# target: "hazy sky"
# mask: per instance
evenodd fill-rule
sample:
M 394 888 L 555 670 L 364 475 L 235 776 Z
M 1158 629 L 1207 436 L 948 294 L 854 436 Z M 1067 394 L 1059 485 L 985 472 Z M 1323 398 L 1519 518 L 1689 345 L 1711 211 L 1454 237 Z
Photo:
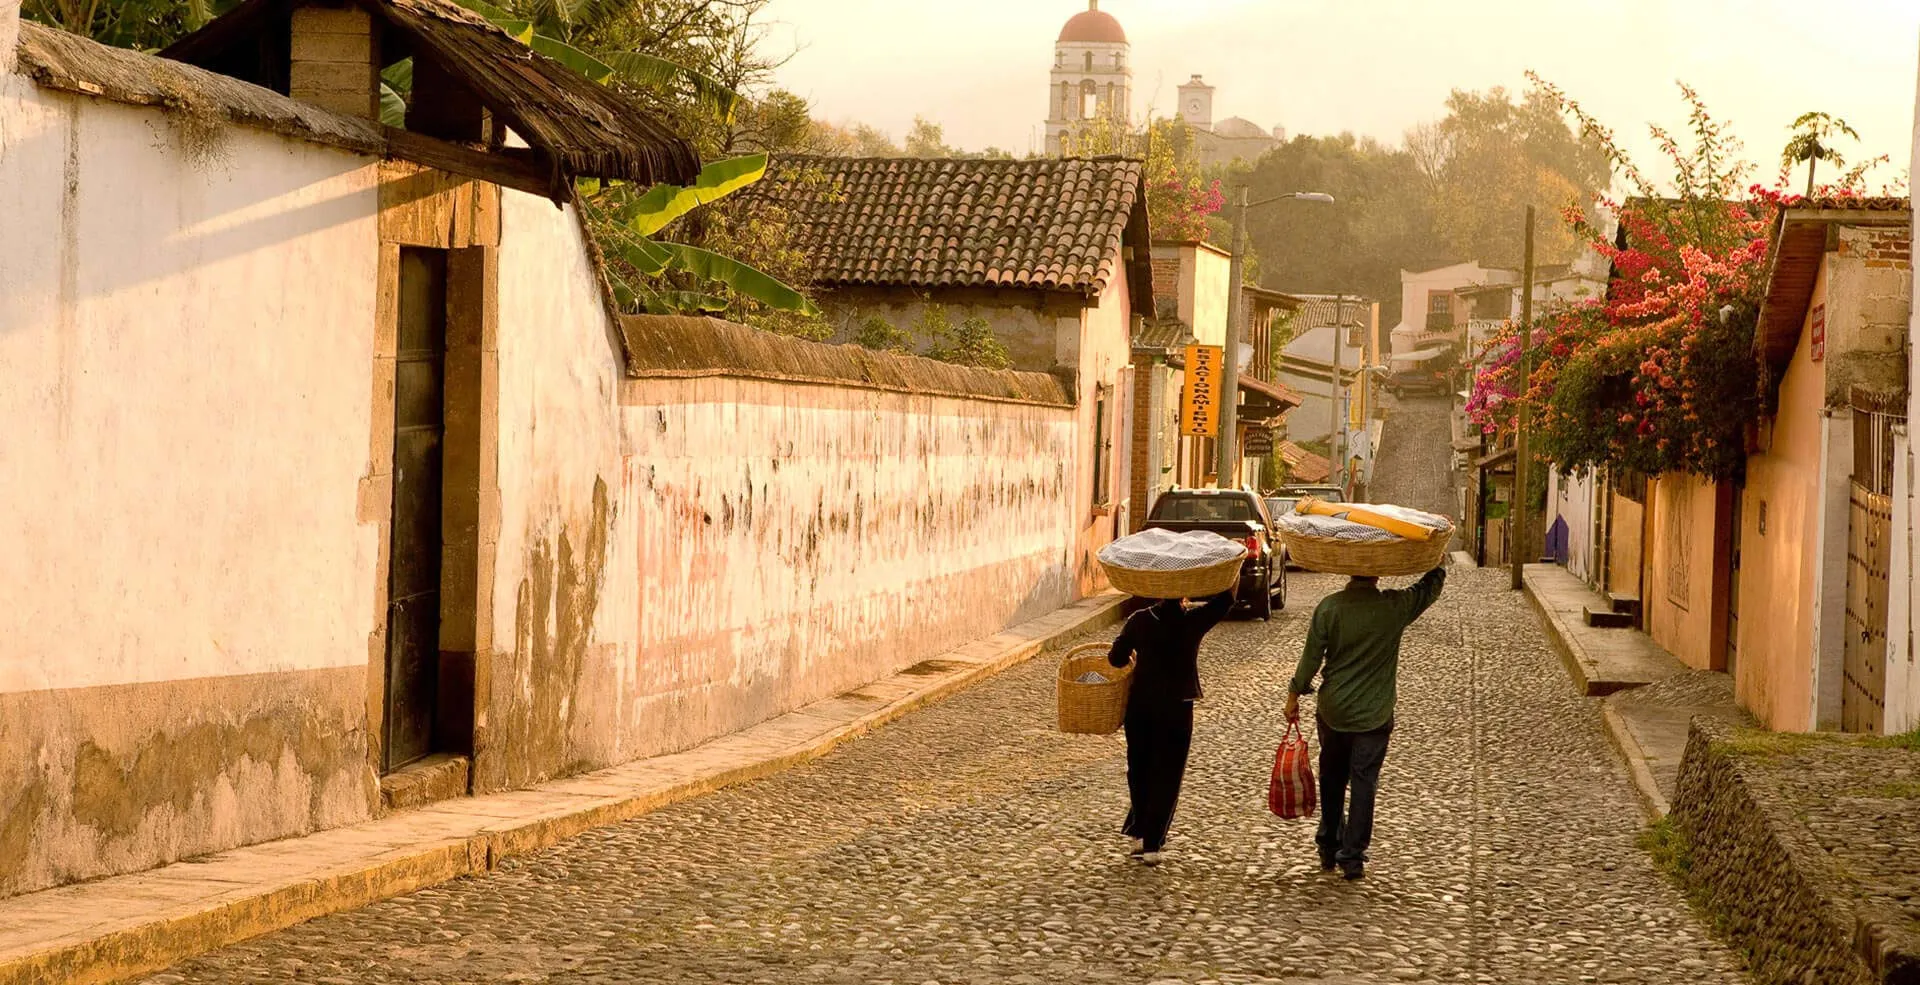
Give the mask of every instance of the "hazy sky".
M 1653 163 L 1645 123 L 1684 124 L 1676 78 L 1699 88 L 1715 115 L 1733 122 L 1753 159 L 1772 171 L 1792 118 L 1814 108 L 1843 116 L 1861 133 L 1863 157 L 1886 152 L 1894 161 L 1879 177 L 1894 180 L 1909 167 L 1920 25 L 1920 0 L 1142 0 L 1100 0 L 1128 32 L 1135 72 L 1135 115 L 1174 112 L 1175 87 L 1197 72 L 1215 87 L 1215 119 L 1238 116 L 1297 135 L 1353 132 L 1395 142 L 1415 122 L 1439 118 L 1449 89 L 1523 88 L 1529 67 L 1559 84 L 1623 136 L 1644 166 Z M 810 99 L 821 118 L 868 122 L 900 138 L 918 113 L 944 125 L 948 143 L 973 150 L 993 145 L 1023 153 L 1039 141 L 1054 41 L 1064 20 L 1087 5 L 1081 0 L 772 0 L 770 47 L 797 51 L 778 82 Z

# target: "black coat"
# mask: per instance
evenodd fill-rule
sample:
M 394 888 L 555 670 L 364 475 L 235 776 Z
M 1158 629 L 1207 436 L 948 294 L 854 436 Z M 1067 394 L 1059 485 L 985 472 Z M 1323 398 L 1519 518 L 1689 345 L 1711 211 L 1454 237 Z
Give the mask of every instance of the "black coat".
M 1207 599 L 1204 604 L 1190 610 L 1176 601 L 1159 603 L 1131 615 L 1110 649 L 1109 660 L 1113 666 L 1124 666 L 1132 656 L 1136 661 L 1129 699 L 1130 706 L 1169 706 L 1198 699 L 1203 696 L 1196 662 L 1201 639 L 1230 612 L 1234 599 L 1229 591 Z

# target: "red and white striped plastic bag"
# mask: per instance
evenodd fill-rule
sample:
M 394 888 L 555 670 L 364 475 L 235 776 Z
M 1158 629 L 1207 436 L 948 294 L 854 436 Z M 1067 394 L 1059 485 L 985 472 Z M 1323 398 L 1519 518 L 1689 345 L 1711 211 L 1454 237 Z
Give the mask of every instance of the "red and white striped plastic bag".
M 1269 809 L 1280 818 L 1289 820 L 1313 816 L 1317 806 L 1317 790 L 1308 743 L 1297 721 L 1290 722 L 1277 751 L 1269 786 Z

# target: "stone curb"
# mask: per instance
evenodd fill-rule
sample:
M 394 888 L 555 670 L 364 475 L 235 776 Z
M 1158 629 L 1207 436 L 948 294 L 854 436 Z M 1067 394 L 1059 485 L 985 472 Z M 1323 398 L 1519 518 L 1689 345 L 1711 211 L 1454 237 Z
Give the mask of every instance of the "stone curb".
M 1541 597 L 1532 579 L 1526 578 L 1523 570 L 1523 591 L 1546 632 L 1548 638 L 1580 694 L 1594 697 L 1594 693 L 1587 664 L 1569 628 L 1554 610 Z
M 0 985 L 101 985 L 160 970 L 185 958 L 329 914 L 351 910 L 464 876 L 487 874 L 507 858 L 539 851 L 595 827 L 617 823 L 733 785 L 769 776 L 828 754 L 840 745 L 1034 657 L 1061 639 L 1119 622 L 1126 596 L 1108 592 L 941 656 L 960 666 L 950 670 L 939 657 L 850 693 L 896 691 L 903 677 L 925 677 L 925 683 L 839 724 L 805 708 L 683 753 L 649 759 L 522 790 L 451 801 L 354 826 L 387 839 L 385 851 L 372 850 L 316 871 L 249 884 L 213 878 L 232 887 L 168 911 L 163 903 L 127 916 L 90 900 L 121 880 L 147 885 L 168 879 L 170 869 L 210 867 L 187 861 L 147 872 L 0 900 L 0 928 L 5 926 L 8 907 L 64 919 L 65 927 L 27 943 L 0 948 Z M 302 844 L 331 834 L 271 842 L 253 854 L 298 857 Z M 814 734 L 782 739 L 802 718 L 826 727 Z M 334 841 L 352 840 L 354 829 L 333 829 Z M 1057 624 L 1028 635 L 1021 630 L 1047 621 Z M 843 701 L 846 695 L 807 708 Z
M 1658 822 L 1670 812 L 1670 802 L 1660 790 L 1656 778 L 1647 764 L 1649 758 L 1620 713 L 1610 704 L 1602 700 L 1600 710 L 1606 733 L 1611 743 L 1622 759 L 1648 820 Z
M 1648 756 L 1619 712 L 1595 689 L 1582 648 L 1565 622 L 1540 596 L 1534 580 L 1523 572 L 1523 590 L 1555 651 L 1576 688 L 1583 695 L 1601 697 L 1599 707 L 1604 732 L 1626 769 L 1639 801 L 1649 821 L 1657 821 L 1669 814 L 1670 804 L 1648 765 Z

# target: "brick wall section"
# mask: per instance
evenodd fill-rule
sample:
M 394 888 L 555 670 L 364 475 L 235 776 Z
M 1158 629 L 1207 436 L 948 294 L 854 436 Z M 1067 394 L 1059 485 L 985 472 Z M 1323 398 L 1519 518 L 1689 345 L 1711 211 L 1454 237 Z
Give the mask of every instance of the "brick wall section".
M 1911 270 L 1912 265 L 1910 228 L 1900 227 L 1891 229 L 1876 229 L 1869 235 L 1865 253 L 1866 265 L 1870 268 Z
M 299 7 L 292 12 L 289 96 L 336 112 L 371 119 L 378 119 L 379 93 L 374 35 L 370 15 L 363 10 Z
M 1182 264 L 1178 257 L 1171 258 L 1156 258 L 1151 261 L 1154 294 L 1156 299 L 1165 299 L 1170 302 L 1176 302 L 1180 295 L 1179 288 Z
M 1156 359 L 1152 356 L 1136 352 L 1131 359 L 1134 380 L 1131 433 L 1128 437 L 1130 462 L 1130 501 L 1135 505 L 1130 514 L 1130 533 L 1143 529 L 1150 506 L 1149 495 L 1151 483 L 1159 477 L 1150 474 L 1152 426 L 1157 414 L 1152 399 L 1152 380 Z M 1156 260 L 1156 282 L 1158 274 L 1158 264 Z

